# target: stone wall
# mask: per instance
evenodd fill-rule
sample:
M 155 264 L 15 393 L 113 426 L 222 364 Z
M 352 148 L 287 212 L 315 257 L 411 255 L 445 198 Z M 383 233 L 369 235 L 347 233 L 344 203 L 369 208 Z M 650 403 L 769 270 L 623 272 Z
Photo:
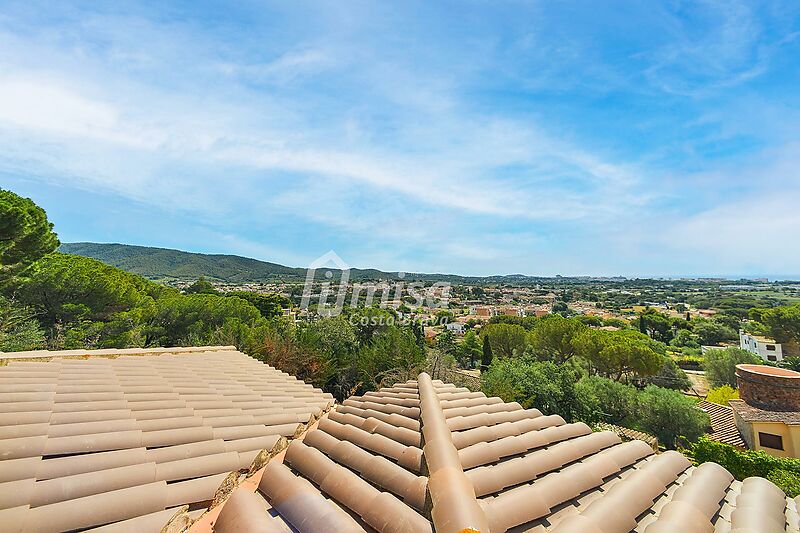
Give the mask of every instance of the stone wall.
M 737 382 L 739 390 L 740 398 L 748 404 L 765 409 L 784 411 L 800 411 L 800 373 L 785 369 L 760 365 L 737 365 L 736 370 Z

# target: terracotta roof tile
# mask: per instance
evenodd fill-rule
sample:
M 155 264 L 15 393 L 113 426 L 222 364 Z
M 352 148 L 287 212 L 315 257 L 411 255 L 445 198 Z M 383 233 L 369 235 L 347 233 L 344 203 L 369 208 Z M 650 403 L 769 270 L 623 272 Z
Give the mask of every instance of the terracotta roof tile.
M 711 431 L 709 435 L 712 439 L 720 442 L 741 448 L 748 448 L 737 428 L 733 408 L 710 402 L 704 400 L 698 403 L 699 408 L 709 414 L 711 425 Z
M 623 442 L 611 431 L 592 432 L 584 423 L 566 424 L 563 419 L 435 381 L 423 373 L 418 380 L 349 399 L 321 419 L 317 427 L 289 446 L 284 458 L 277 456 L 253 476 L 257 483 L 245 480 L 232 498 L 203 517 L 191 529 L 192 533 L 237 531 L 246 523 L 249 530 L 287 525 L 298 531 L 390 531 L 497 532 L 510 531 L 605 533 L 633 531 L 653 533 L 665 532 L 766 531 L 774 525 L 777 531 L 797 531 L 797 504 L 768 481 L 759 479 L 736 482 L 726 470 L 712 462 L 695 468 L 682 454 L 673 451 L 656 454 L 648 444 L 637 440 Z
M 0 368 L 0 471 L 0 521 L 3 531 L 60 531 L 118 524 L 106 530 L 158 530 L 176 511 L 175 507 L 210 501 L 231 471 L 247 470 L 262 450 L 272 450 L 287 436 L 293 436 L 335 402 L 331 396 L 228 347 L 170 349 L 25 353 L 23 362 L 18 354 L 0 354 L 8 363 Z

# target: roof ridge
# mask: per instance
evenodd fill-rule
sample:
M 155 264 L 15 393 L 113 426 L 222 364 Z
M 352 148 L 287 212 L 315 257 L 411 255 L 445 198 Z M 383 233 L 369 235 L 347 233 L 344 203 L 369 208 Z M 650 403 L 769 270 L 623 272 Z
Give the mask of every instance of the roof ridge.
M 153 355 L 199 353 L 225 351 L 238 351 L 235 346 L 213 345 L 215 346 L 168 347 L 146 347 L 94 349 L 46 350 L 37 350 L 14 352 L 0 352 L 0 359 L 20 359 L 25 360 L 36 359 L 67 358 L 96 357 L 100 358 L 109 357 L 139 355 Z
M 472 484 L 465 473 L 438 397 L 430 376 L 426 373 L 421 373 L 417 379 L 420 405 L 421 431 L 424 443 L 423 454 L 428 470 L 428 488 L 432 504 L 431 517 L 437 532 L 448 533 L 474 532 L 489 531 L 488 520 L 478 501 Z

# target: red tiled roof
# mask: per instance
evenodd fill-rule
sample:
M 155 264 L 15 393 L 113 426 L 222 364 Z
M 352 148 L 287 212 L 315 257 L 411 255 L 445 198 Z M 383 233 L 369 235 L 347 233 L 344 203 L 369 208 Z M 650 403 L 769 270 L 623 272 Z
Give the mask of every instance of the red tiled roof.
M 53 531 L 83 529 L 134 518 L 122 527 L 137 531 L 157 530 L 181 505 L 210 501 L 229 472 L 249 468 L 262 449 L 270 450 L 296 435 L 334 403 L 332 396 L 228 347 L 215 347 L 172 350 L 145 350 L 29 353 L 0 367 L 0 529 L 4 531 Z
M 709 414 L 711 425 L 711 431 L 709 435 L 712 439 L 720 442 L 741 448 L 747 448 L 746 444 L 742 438 L 736 425 L 733 408 L 710 402 L 704 400 L 698 403 L 699 408 Z
M 538 411 L 433 380 L 424 373 L 416 380 L 351 398 L 325 416 L 301 438 L 291 443 L 283 456 L 275 458 L 235 490 L 227 501 L 210 511 L 191 527 L 191 533 L 253 531 L 497 532 L 512 531 L 604 533 L 635 531 L 650 533 L 732 531 L 741 532 L 798 531 L 797 505 L 771 483 L 759 477 L 737 482 L 723 467 L 710 462 L 694 468 L 686 457 L 672 450 L 658 455 L 643 441 L 622 442 L 612 431 L 593 432 L 584 423 L 566 423 L 560 416 L 544 416 Z

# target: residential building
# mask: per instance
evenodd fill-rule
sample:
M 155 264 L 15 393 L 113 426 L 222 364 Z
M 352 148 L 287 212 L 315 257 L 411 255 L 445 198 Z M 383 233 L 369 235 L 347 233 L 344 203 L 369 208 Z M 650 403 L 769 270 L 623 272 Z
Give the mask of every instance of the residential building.
M 736 425 L 744 441 L 749 449 L 762 450 L 774 456 L 800 458 L 800 373 L 791 370 L 761 365 L 739 365 L 735 368 L 740 399 L 729 402 L 733 412 Z
M 757 355 L 766 361 L 776 362 L 783 360 L 783 349 L 782 345 L 769 338 L 761 336 L 749 334 L 740 329 L 739 335 L 740 347 Z
M 489 318 L 497 315 L 496 309 L 492 307 L 486 306 L 477 306 L 471 309 L 471 314 L 473 314 L 480 318 Z
M 465 332 L 465 324 L 460 322 L 449 322 L 445 325 L 447 330 L 460 335 Z

